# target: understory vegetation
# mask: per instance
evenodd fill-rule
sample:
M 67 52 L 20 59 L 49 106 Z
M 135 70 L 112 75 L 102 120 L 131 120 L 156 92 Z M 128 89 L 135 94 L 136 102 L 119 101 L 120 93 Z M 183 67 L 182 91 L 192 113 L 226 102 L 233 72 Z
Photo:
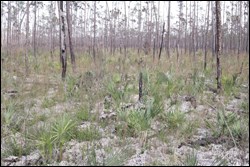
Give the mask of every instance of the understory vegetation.
M 77 63 L 76 73 L 72 73 L 72 68 L 69 61 L 65 82 L 61 81 L 61 66 L 58 61 L 52 61 L 48 53 L 40 54 L 38 59 L 29 55 L 29 75 L 25 77 L 25 68 L 23 58 L 19 56 L 11 57 L 5 57 L 1 67 L 1 164 L 6 157 L 13 156 L 21 157 L 29 155 L 37 149 L 43 158 L 39 163 L 44 165 L 61 162 L 62 160 L 67 161 L 66 152 L 70 142 L 87 143 L 82 149 L 82 160 L 88 165 L 125 165 L 131 157 L 136 154 L 135 148 L 130 147 L 131 140 L 137 140 L 142 153 L 155 147 L 152 143 L 154 139 L 166 144 L 168 149 L 166 153 L 169 159 L 164 162 L 155 160 L 146 165 L 199 165 L 197 154 L 194 150 L 184 156 L 181 160 L 176 156 L 174 147 L 182 143 L 186 143 L 190 140 L 194 140 L 200 129 L 205 129 L 208 133 L 205 137 L 214 139 L 209 143 L 219 144 L 226 144 L 230 147 L 245 148 L 249 140 L 249 63 L 248 56 L 240 55 L 239 61 L 234 54 L 225 54 L 221 56 L 222 72 L 222 83 L 223 91 L 219 94 L 212 92 L 216 87 L 216 76 L 215 61 L 210 54 L 207 69 L 203 71 L 203 56 L 197 57 L 195 63 L 191 55 L 181 55 L 177 64 L 175 52 L 169 59 L 163 51 L 161 62 L 153 61 L 152 56 L 141 54 L 137 56 L 137 51 L 128 50 L 126 59 L 123 54 L 109 55 L 109 52 L 104 52 L 93 62 L 91 55 L 79 53 L 76 55 Z M 120 139 L 112 146 L 105 146 L 96 144 L 104 138 Z M 138 102 L 139 92 L 139 75 L 142 71 L 142 100 Z M 215 165 L 225 165 L 228 161 L 224 156 L 215 160 Z M 107 155 L 100 160 L 97 154 L 101 147 Z M 238 74 L 243 61 L 242 73 Z M 196 143 L 195 148 L 203 146 Z M 141 59 L 143 63 L 138 63 Z

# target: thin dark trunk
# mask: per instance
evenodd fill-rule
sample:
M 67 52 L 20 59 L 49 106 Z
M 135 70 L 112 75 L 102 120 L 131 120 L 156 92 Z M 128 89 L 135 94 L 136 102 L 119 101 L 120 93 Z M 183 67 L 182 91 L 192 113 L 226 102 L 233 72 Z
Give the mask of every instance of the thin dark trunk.
M 142 72 L 140 72 L 139 77 L 139 102 L 142 102 L 142 84 L 143 86 L 142 79 Z
M 164 21 L 163 26 L 162 35 L 160 48 L 159 57 L 158 55 L 158 60 L 160 60 L 162 48 L 163 42 L 164 31 L 165 23 Z
M 221 67 L 220 62 L 221 46 L 221 12 L 220 1 L 216 1 L 216 27 L 217 31 L 216 35 L 217 41 L 216 45 L 217 45 L 216 49 L 217 65 L 217 92 L 220 93 L 222 88 L 221 81 Z

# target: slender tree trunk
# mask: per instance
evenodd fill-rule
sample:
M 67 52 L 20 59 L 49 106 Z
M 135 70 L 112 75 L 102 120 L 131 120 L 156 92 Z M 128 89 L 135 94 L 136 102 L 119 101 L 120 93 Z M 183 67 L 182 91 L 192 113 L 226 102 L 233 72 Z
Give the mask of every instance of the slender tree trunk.
M 163 43 L 163 39 L 164 33 L 165 21 L 163 24 L 162 36 L 160 48 L 159 57 L 158 55 L 158 60 L 160 60 L 161 56 L 162 47 Z
M 216 1 L 215 4 L 216 2 L 216 27 L 217 31 L 216 35 L 217 41 L 216 45 L 217 45 L 216 49 L 217 65 L 217 92 L 220 93 L 222 88 L 221 81 L 221 73 L 222 75 L 220 62 L 221 46 L 221 12 L 220 1 Z
M 138 16 L 138 37 L 137 41 L 138 51 L 138 55 L 140 53 L 141 45 L 141 39 L 140 41 L 141 35 L 140 36 L 141 33 L 141 21 L 142 17 L 141 14 L 142 16 L 141 11 L 141 0 L 140 2 Z
M 243 2 L 239 1 L 239 6 L 240 4 L 239 8 L 239 12 L 240 12 L 239 16 L 238 20 L 239 18 L 238 23 L 238 57 L 237 55 L 238 58 L 238 62 L 239 60 L 239 56 L 241 48 L 241 32 L 242 32 L 241 28 L 241 24 L 242 10 L 242 3 Z
M 26 8 L 27 17 L 26 22 L 26 45 L 25 49 L 26 47 L 25 56 L 25 73 L 27 77 L 28 74 L 28 69 L 29 71 L 28 66 L 28 58 L 29 44 L 29 4 L 30 6 L 29 1 L 27 1 Z
M 192 40 L 193 46 L 193 55 L 194 63 L 196 60 L 196 53 L 195 40 L 195 17 L 196 19 L 195 12 L 195 6 L 196 2 L 194 0 L 194 13 L 193 26 Z
M 62 26 L 61 15 L 60 5 L 61 1 L 57 1 L 58 3 L 58 7 L 59 21 L 60 25 L 59 36 L 59 42 L 60 50 L 59 48 L 60 52 L 59 59 L 61 64 L 63 65 L 62 58 L 62 46 L 61 48 L 62 44 L 62 38 L 61 40 L 62 36 L 61 32 L 62 34 L 62 28 L 61 30 Z
M 63 1 L 58 2 L 60 3 L 60 23 L 61 39 L 60 48 L 61 52 L 62 68 L 62 80 L 65 81 L 66 72 L 67 64 L 66 47 L 66 40 L 65 23 L 65 12 L 63 10 Z
M 68 35 L 69 43 L 70 51 L 71 59 L 72 69 L 75 74 L 76 71 L 75 56 L 72 43 L 72 24 L 71 22 L 69 10 L 70 6 L 70 1 L 66 1 L 66 13 L 67 17 L 68 31 Z
M 210 1 L 208 1 L 208 12 L 207 21 L 207 25 L 205 39 L 205 47 L 204 62 L 204 70 L 206 70 L 207 62 L 207 43 L 208 39 L 207 41 L 208 35 L 209 21 L 209 13 L 210 5 Z
M 53 20 L 53 14 L 54 8 L 53 7 L 53 3 L 51 0 L 50 9 L 50 51 L 52 62 L 53 60 L 53 51 L 54 45 L 53 47 L 54 43 L 53 45 L 54 37 L 54 33 L 53 29 L 54 25 Z
M 8 1 L 8 16 L 7 31 L 7 56 L 11 55 L 10 54 L 10 40 L 11 36 L 10 38 L 11 34 L 11 1 Z
M 142 102 L 142 84 L 143 86 L 142 77 L 142 72 L 140 72 L 139 77 L 139 102 Z
M 36 15 L 37 5 L 37 1 L 34 1 L 35 8 L 34 11 L 34 20 L 33 35 L 33 52 L 35 58 L 36 56 Z
M 123 40 L 124 44 L 124 49 L 125 59 L 127 56 L 127 48 L 126 50 L 127 44 L 127 22 L 126 7 L 126 1 L 124 1 L 124 8 L 125 16 L 124 17 L 125 21 L 124 30 L 124 42 Z
M 167 45 L 167 54 L 170 59 L 170 11 L 171 1 L 169 1 L 168 12 L 168 38 L 167 42 L 168 40 Z M 165 26 L 165 23 L 164 24 Z M 162 46 L 162 43 L 161 44 Z
M 185 47 L 184 45 L 185 49 L 185 55 L 187 51 L 187 0 L 186 2 L 186 17 L 185 30 L 185 45 L 184 43 Z
M 247 40 L 246 47 L 246 51 L 249 55 L 249 8 L 248 10 L 248 15 L 247 28 Z M 249 1 L 247 2 L 248 4 L 248 9 L 249 7 Z
M 96 54 L 95 50 L 96 44 L 96 1 L 94 1 L 94 34 L 93 49 L 93 53 L 94 63 L 96 63 Z

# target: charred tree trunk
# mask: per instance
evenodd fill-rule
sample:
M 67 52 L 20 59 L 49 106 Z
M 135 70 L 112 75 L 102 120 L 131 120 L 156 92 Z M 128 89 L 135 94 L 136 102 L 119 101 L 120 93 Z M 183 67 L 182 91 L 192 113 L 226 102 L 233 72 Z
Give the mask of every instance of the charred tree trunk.
M 161 41 L 160 50 L 158 58 L 158 60 L 160 60 L 161 54 L 162 49 L 163 41 L 164 32 L 165 22 L 163 24 L 162 37 Z
M 142 77 L 142 72 L 140 72 L 139 77 L 139 102 L 142 102 L 142 84 L 143 86 Z
M 221 41 L 221 12 L 220 1 L 216 1 L 216 27 L 217 31 L 216 36 L 217 41 L 216 45 L 216 49 L 217 65 L 217 92 L 220 93 L 222 88 L 221 81 L 221 67 L 220 63 Z

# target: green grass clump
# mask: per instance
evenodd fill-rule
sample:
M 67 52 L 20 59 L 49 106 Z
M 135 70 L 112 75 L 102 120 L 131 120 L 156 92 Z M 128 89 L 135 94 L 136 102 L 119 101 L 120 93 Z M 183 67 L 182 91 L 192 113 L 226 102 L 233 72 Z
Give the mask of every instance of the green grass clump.
M 90 118 L 90 114 L 87 107 L 85 106 L 81 106 L 77 112 L 76 111 L 76 116 L 78 120 L 83 121 L 88 121 Z
M 15 137 L 8 137 L 6 140 L 5 145 L 6 149 L 2 151 L 2 155 L 0 155 L 4 157 L 13 156 L 20 156 L 18 157 L 22 156 L 29 155 L 34 148 L 30 142 L 25 142 L 25 145 L 22 145 L 19 141 L 19 144 L 17 140 Z
M 91 141 L 100 139 L 101 135 L 96 127 L 92 126 L 89 127 L 85 128 L 87 129 L 75 129 L 74 132 L 74 138 L 79 141 Z
M 184 165 L 185 166 L 197 166 L 198 164 L 197 154 L 194 152 L 194 149 L 192 152 L 187 154 L 185 158 Z
M 165 119 L 167 124 L 170 129 L 174 129 L 173 130 L 178 128 L 182 126 L 182 124 L 183 126 L 186 120 L 185 115 L 186 114 L 178 110 L 177 111 L 167 112 L 167 114 L 165 114 Z
M 41 107 L 44 108 L 49 108 L 55 105 L 56 103 L 56 102 L 52 97 L 52 99 L 45 97 L 42 103 Z

